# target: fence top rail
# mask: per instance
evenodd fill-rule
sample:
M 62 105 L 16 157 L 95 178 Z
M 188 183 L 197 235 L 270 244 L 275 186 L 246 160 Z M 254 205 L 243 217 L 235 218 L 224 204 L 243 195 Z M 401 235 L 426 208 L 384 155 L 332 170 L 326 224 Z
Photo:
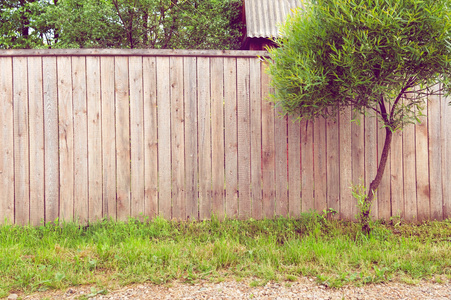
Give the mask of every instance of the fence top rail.
M 269 52 L 263 51 L 233 50 L 191 50 L 175 49 L 177 50 L 169 49 L 19 49 L 14 49 L 10 50 L 0 50 L 0 57 L 34 56 L 178 56 L 215 57 L 267 57 Z

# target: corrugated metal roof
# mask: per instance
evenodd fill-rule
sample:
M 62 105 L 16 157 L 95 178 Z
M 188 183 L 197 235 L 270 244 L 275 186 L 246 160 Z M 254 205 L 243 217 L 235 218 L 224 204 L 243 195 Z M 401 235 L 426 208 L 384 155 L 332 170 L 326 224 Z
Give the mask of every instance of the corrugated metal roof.
M 278 26 L 280 24 L 284 21 L 287 15 L 294 9 L 301 6 L 301 0 L 245 0 L 246 28 L 247 36 L 252 38 L 257 37 L 269 38 L 270 37 L 279 37 Z

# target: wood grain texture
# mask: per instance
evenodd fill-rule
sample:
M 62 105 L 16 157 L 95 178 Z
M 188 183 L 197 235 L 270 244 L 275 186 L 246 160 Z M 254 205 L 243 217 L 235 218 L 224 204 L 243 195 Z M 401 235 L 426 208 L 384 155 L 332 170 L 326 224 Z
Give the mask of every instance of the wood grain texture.
M 275 110 L 275 131 L 274 129 L 275 137 L 275 178 L 276 188 L 275 186 L 276 203 L 275 212 L 277 216 L 287 216 L 289 211 L 288 204 L 288 189 L 287 191 L 288 182 L 287 149 L 287 116 L 282 117 L 280 114 L 280 110 L 277 107 Z
M 340 211 L 340 202 L 339 204 L 340 196 L 340 159 L 339 130 L 338 115 L 336 120 L 330 119 L 326 121 L 326 151 L 327 155 L 326 162 L 327 167 L 326 182 L 326 187 L 327 207 L 332 209 L 339 213 Z M 339 215 L 336 214 L 335 216 L 337 219 Z
M 407 124 L 403 130 L 403 179 L 404 201 L 404 218 L 407 220 L 412 221 L 416 220 L 418 213 L 417 209 L 416 190 L 416 175 L 415 146 L 415 126 L 411 124 Z
M 266 218 L 273 218 L 275 213 L 275 138 L 274 134 L 275 134 L 274 114 L 275 112 L 273 104 L 268 101 L 270 90 L 269 84 L 270 82 L 270 76 L 266 73 L 267 63 L 263 62 L 261 65 L 262 95 L 262 140 L 262 208 L 263 206 L 262 216 Z
M 73 109 L 72 78 L 72 57 L 57 57 L 58 86 L 58 90 L 59 144 L 59 152 L 60 196 L 59 200 L 60 212 L 60 220 L 69 222 L 74 220 L 74 137 L 74 116 Z
M 251 187 L 252 209 L 252 217 L 255 219 L 260 219 L 263 217 L 262 184 L 262 111 L 261 104 L 262 106 L 261 93 L 261 64 L 260 59 L 256 58 L 250 60 L 250 122 L 251 144 Z
M 378 126 L 376 117 L 365 117 L 365 148 L 365 186 L 368 190 L 371 183 L 374 179 L 376 175 L 377 171 L 378 162 L 377 158 L 377 152 L 378 148 L 377 141 Z M 371 210 L 371 215 L 373 219 L 378 219 L 378 203 L 376 198 L 372 203 Z M 377 191 L 374 191 L 376 194 L 377 196 Z
M 156 59 L 153 57 L 143 57 L 143 73 L 144 95 L 144 137 L 145 153 L 144 163 L 145 205 L 145 216 L 152 218 L 156 217 L 158 213 L 158 143 L 157 110 L 157 98 Z
M 448 104 L 451 99 L 442 97 L 441 102 L 441 139 L 442 163 L 442 176 L 443 198 L 443 218 L 445 219 L 451 217 L 451 185 L 449 184 L 449 180 L 451 177 L 451 116 L 451 108 Z
M 301 205 L 302 212 L 308 212 L 315 209 L 314 200 L 314 162 L 313 145 L 314 123 L 310 121 L 301 121 L 300 125 L 301 135 L 301 182 L 302 186 L 301 190 L 302 202 L 302 207 Z
M 313 137 L 314 149 L 313 151 L 314 155 L 314 198 L 315 196 L 314 208 L 317 212 L 321 212 L 322 210 L 327 209 L 327 202 L 326 193 L 327 189 L 326 184 L 326 172 L 327 168 L 326 161 L 327 163 L 326 152 L 326 121 L 322 118 L 318 118 L 320 119 L 315 120 L 314 127 L 314 139 Z
M 224 169 L 224 109 L 224 58 L 211 58 L 211 125 L 212 157 L 212 212 L 220 219 L 224 219 L 225 214 L 224 191 L 225 178 Z
M 117 204 L 117 220 L 123 221 L 127 220 L 131 213 L 131 201 L 130 194 L 131 190 L 130 143 L 130 119 L 129 80 L 128 57 L 115 57 L 115 88 L 116 110 L 116 156 Z
M 354 186 L 360 184 L 364 184 L 365 176 L 365 132 L 364 117 L 359 113 L 356 115 L 351 116 L 354 120 L 351 125 L 351 139 L 352 147 L 351 145 L 352 165 L 352 181 Z M 352 216 L 355 217 L 358 212 L 357 203 L 357 199 L 353 198 L 353 202 L 352 208 L 354 209 Z
M 27 57 L 15 57 L 13 60 L 13 98 L 14 120 L 14 176 L 15 198 L 14 208 L 15 216 L 15 223 L 21 225 L 27 225 L 29 222 L 29 207 L 30 203 L 29 192 L 29 185 L 30 181 L 29 174 L 29 129 L 28 100 L 27 61 Z
M 157 97 L 158 119 L 158 157 L 159 179 L 159 215 L 167 219 L 171 219 L 172 215 L 171 188 L 171 122 L 170 114 L 171 114 L 170 90 L 169 71 L 170 63 L 168 58 L 158 57 L 156 61 L 157 69 Z
M 340 191 L 340 212 L 339 217 L 348 220 L 353 220 L 355 213 L 355 206 L 356 204 L 352 196 L 351 190 L 352 184 L 352 131 L 351 116 L 352 112 L 350 107 L 346 107 L 339 115 L 339 167 L 340 177 L 339 181 Z
M 184 78 L 185 120 L 185 178 L 186 200 L 186 218 L 190 220 L 195 220 L 199 218 L 198 201 L 198 156 L 197 133 L 197 58 L 184 58 Z
M 301 212 L 301 144 L 300 125 L 298 121 L 289 119 L 288 122 L 288 170 L 289 202 L 288 209 L 289 207 L 289 215 L 293 217 L 298 217 Z
M 442 220 L 443 216 L 443 201 L 442 170 L 442 148 L 436 146 L 441 144 L 442 139 L 441 124 L 441 96 L 429 96 L 428 101 L 427 117 L 428 121 L 428 153 L 429 173 L 430 195 L 431 215 L 431 219 Z
M 390 183 L 391 161 L 390 150 L 384 173 L 379 187 L 377 192 L 378 212 L 378 218 L 383 219 L 387 221 L 390 219 L 391 213 L 391 190 Z M 385 128 L 382 128 L 378 122 L 378 135 L 377 133 L 378 139 L 378 164 L 379 164 L 384 145 L 385 140 L 386 132 Z
M 197 67 L 198 105 L 198 145 L 199 191 L 199 215 L 200 219 L 209 219 L 211 216 L 211 135 L 210 95 L 210 63 L 209 58 L 203 57 L 199 57 L 197 60 Z
M 183 82 L 183 57 L 171 57 L 170 60 L 171 112 L 171 127 L 172 149 L 172 193 L 173 209 L 172 216 L 174 219 L 181 220 L 185 219 L 186 211 L 185 177 L 184 150 L 184 120 L 183 91 L 184 87 Z
M 38 57 L 29 57 L 28 62 L 29 114 L 30 140 L 29 138 L 30 156 L 30 224 L 37 227 L 43 221 L 45 216 L 44 205 L 45 194 L 44 177 L 45 173 L 44 166 L 44 119 L 43 96 L 43 85 L 42 58 Z
M 245 58 L 239 58 L 237 61 L 237 98 L 238 146 L 238 177 L 239 199 L 239 218 L 244 219 L 250 217 L 251 215 L 250 172 L 250 108 L 250 95 L 249 86 L 250 82 L 249 59 Z
M 14 127 L 13 92 L 13 81 L 12 58 L 6 57 L 0 57 L 0 70 L 2 70 L 0 78 L 0 92 L 2 95 L 0 102 L 0 116 L 1 120 L 0 125 L 0 188 L 1 192 L 0 195 L 0 222 L 5 222 L 12 225 L 15 221 L 14 214 L 14 191 L 15 187 L 14 180 Z
M 144 195 L 145 190 L 144 186 L 145 168 L 144 164 L 145 160 L 144 153 L 144 109 L 143 86 L 143 59 L 139 56 L 129 58 L 130 97 L 130 143 L 131 165 L 131 217 L 143 219 L 143 215 L 145 210 Z
M 72 57 L 72 73 L 73 95 L 74 130 L 74 214 L 74 218 L 78 220 L 82 223 L 86 223 L 89 219 L 88 190 L 88 151 L 87 138 L 88 140 L 87 124 L 86 73 L 86 64 L 85 57 Z
M 224 58 L 224 79 L 225 125 L 225 170 L 226 192 L 225 198 L 226 206 L 226 216 L 230 218 L 236 218 L 238 215 L 238 153 L 237 130 L 237 70 L 236 59 L 232 58 Z
M 89 211 L 89 222 L 95 222 L 101 220 L 103 216 L 103 195 L 102 174 L 103 170 L 102 163 L 102 131 L 101 100 L 101 80 L 100 57 L 86 57 L 87 74 L 87 91 L 88 125 L 88 177 Z
M 114 57 L 101 57 L 101 83 L 101 107 L 102 155 L 102 178 L 103 200 L 103 216 L 116 220 L 117 214 L 116 191 L 116 130 L 112 130 L 116 125 L 116 120 L 115 85 L 114 81 L 115 77 Z
M 416 124 L 415 135 L 415 143 L 416 177 L 416 189 L 418 210 L 417 221 L 424 221 L 430 219 L 430 214 L 431 210 L 430 205 L 430 197 L 429 174 L 428 145 L 428 120 L 426 116 L 423 116 L 419 118 L 421 123 Z M 425 103 L 425 113 L 427 113 L 427 103 Z

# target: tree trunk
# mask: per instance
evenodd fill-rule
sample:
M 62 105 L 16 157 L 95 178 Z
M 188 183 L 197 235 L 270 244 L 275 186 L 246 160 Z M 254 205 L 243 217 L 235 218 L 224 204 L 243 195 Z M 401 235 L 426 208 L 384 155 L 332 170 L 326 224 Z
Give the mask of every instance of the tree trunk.
M 386 127 L 386 135 L 384 145 L 379 164 L 376 176 L 370 185 L 367 197 L 366 197 L 364 206 L 366 209 L 362 213 L 362 230 L 365 234 L 369 234 L 370 230 L 369 223 L 370 217 L 369 219 L 370 210 L 376 191 L 380 184 L 383 176 L 388 158 L 390 148 L 392 139 L 392 132 L 389 127 Z

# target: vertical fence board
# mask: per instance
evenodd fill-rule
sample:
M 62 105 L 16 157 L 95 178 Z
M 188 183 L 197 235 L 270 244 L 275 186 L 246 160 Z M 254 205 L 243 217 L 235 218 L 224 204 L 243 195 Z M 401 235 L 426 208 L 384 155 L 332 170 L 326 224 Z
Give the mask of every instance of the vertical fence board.
M 224 58 L 224 84 L 225 118 L 225 158 L 226 202 L 226 216 L 233 218 L 238 216 L 238 165 L 237 122 L 237 70 L 236 59 L 232 58 Z
M 184 183 L 185 177 L 184 154 L 184 120 L 183 97 L 183 57 L 171 57 L 170 62 L 170 75 L 171 97 L 171 126 L 172 148 L 172 180 L 173 218 L 180 220 L 184 219 L 186 214 L 185 191 L 185 187 Z
M 44 128 L 45 150 L 45 221 L 50 222 L 55 221 L 59 216 L 59 171 L 58 158 L 59 154 L 58 127 L 58 113 L 57 90 L 57 74 L 56 57 L 43 57 L 43 75 L 44 107 Z
M 130 119 L 129 82 L 128 57 L 115 57 L 115 88 L 116 110 L 116 165 L 117 169 L 116 173 L 117 187 L 117 219 L 123 221 L 127 220 L 130 215 L 131 203 L 130 195 L 131 189 L 130 180 L 131 182 L 130 158 Z
M 359 114 L 352 117 L 355 119 L 351 126 L 351 139 L 352 147 L 351 145 L 352 165 L 352 181 L 354 185 L 364 184 L 365 176 L 365 132 L 364 119 L 362 115 Z M 353 210 L 352 216 L 355 217 L 358 212 L 357 204 L 357 199 L 353 198 L 352 200 L 353 205 L 351 205 Z
M 72 87 L 72 61 L 71 57 L 57 57 L 58 86 L 58 103 L 59 125 L 59 158 L 60 164 L 59 168 L 60 174 L 60 219 L 68 222 L 73 221 L 74 213 L 74 126 L 73 102 Z
M 326 121 L 322 118 L 320 118 L 315 121 L 314 128 L 314 136 L 313 140 L 314 146 L 314 188 L 314 205 L 315 210 L 319 212 L 327 208 L 326 189 L 326 172 L 327 168 L 326 161 Z
M 351 108 L 347 107 L 340 113 L 339 118 L 339 167 L 340 177 L 339 182 L 340 188 L 340 217 L 347 220 L 351 220 L 354 218 L 355 210 L 355 204 L 351 194 L 352 178 L 352 141 Z
M 326 121 L 326 154 L 327 152 L 326 163 L 327 167 L 326 172 L 326 186 L 327 208 L 330 208 L 338 212 L 340 211 L 340 205 L 339 201 L 340 197 L 340 168 L 339 137 L 339 133 L 338 129 L 339 125 L 337 121 L 331 119 Z
M 378 218 L 382 219 L 389 220 L 391 213 L 390 184 L 391 160 L 390 153 L 389 151 L 387 161 L 384 173 L 379 187 L 377 192 L 378 214 Z M 378 164 L 379 164 L 384 145 L 386 133 L 386 129 L 380 126 L 378 121 L 378 135 L 377 133 L 378 139 Z
M 13 57 L 13 94 L 14 124 L 14 149 L 15 203 L 15 220 L 16 224 L 25 225 L 29 223 L 29 149 L 28 102 L 27 61 L 27 57 Z
M 225 181 L 224 174 L 224 122 L 223 118 L 224 96 L 224 58 L 211 58 L 211 118 L 212 162 L 212 210 L 217 217 L 223 219 L 225 214 L 224 197 L 224 185 Z
M 238 133 L 238 177 L 239 199 L 239 214 L 240 218 L 247 218 L 251 216 L 250 178 L 250 107 L 250 94 L 249 86 L 250 82 L 249 59 L 247 58 L 237 58 L 237 89 Z
M 288 216 L 288 193 L 287 189 L 288 183 L 287 170 L 288 172 L 287 159 L 287 116 L 281 117 L 280 110 L 276 107 L 275 114 L 275 176 L 276 180 L 275 181 L 276 185 L 275 189 L 276 201 L 276 207 L 275 211 L 276 215 L 281 216 Z
M 377 166 L 378 162 L 377 157 L 377 120 L 375 117 L 369 117 L 365 118 L 365 148 L 365 186 L 369 191 L 370 184 L 374 179 L 376 175 L 377 171 Z M 371 214 L 372 218 L 377 219 L 378 210 L 378 206 L 377 199 L 372 203 L 371 210 Z M 375 193 L 378 191 L 374 191 Z
M 289 215 L 295 217 L 299 216 L 301 211 L 301 165 L 300 167 L 301 159 L 301 153 L 300 126 L 299 122 L 294 120 L 288 119 L 288 168 L 289 176 L 288 174 L 289 184 L 289 206 L 288 204 L 289 211 Z
M 250 60 L 250 111 L 251 145 L 251 181 L 252 203 L 252 215 L 254 219 L 262 219 L 262 162 L 261 156 L 262 154 L 262 121 L 261 113 L 262 115 L 261 106 L 262 101 L 261 98 L 261 66 L 260 59 L 256 58 Z
M 157 110 L 156 61 L 155 57 L 144 57 L 143 60 L 144 110 L 144 143 L 145 147 L 144 168 L 145 200 L 144 211 L 146 217 L 154 218 L 158 213 L 158 138 L 157 134 L 158 130 L 157 125 Z
M 198 132 L 199 172 L 199 213 L 200 219 L 209 219 L 211 212 L 211 134 L 210 95 L 210 65 L 208 57 L 199 57 L 197 62 L 198 66 L 197 74 L 198 78 L 197 82 L 198 86 Z
M 89 217 L 88 194 L 88 166 L 87 123 L 87 110 L 86 87 L 86 68 L 85 57 L 72 57 L 72 65 L 73 97 L 74 129 L 74 203 L 74 217 L 78 219 L 81 223 L 87 222 Z
M 197 154 L 198 150 L 197 143 L 197 58 L 193 57 L 184 57 L 184 80 L 185 122 L 185 178 L 186 200 L 186 217 L 190 220 L 194 220 L 199 218 L 198 209 L 198 165 Z
M 445 219 L 451 217 L 451 184 L 448 183 L 451 177 L 451 115 L 451 106 L 447 105 L 450 102 L 449 98 L 442 97 L 441 106 L 441 136 L 442 143 L 440 143 L 441 147 L 442 155 L 442 174 L 443 196 L 443 215 Z
M 404 216 L 406 220 L 412 221 L 417 219 L 417 214 L 416 187 L 416 173 L 415 150 L 415 126 L 411 124 L 407 124 L 403 130 L 403 173 L 404 205 L 405 205 L 403 209 L 405 212 Z
M 313 142 L 314 123 L 306 120 L 300 122 L 301 138 L 301 170 L 302 186 L 301 188 L 302 204 L 301 206 L 302 212 L 308 212 L 315 209 L 314 200 L 314 165 Z
M 442 148 L 436 146 L 441 144 L 441 129 L 440 131 L 441 123 L 441 96 L 430 96 L 429 98 L 427 115 L 428 123 L 428 135 L 429 141 L 428 145 L 429 173 L 430 194 L 431 214 L 431 219 L 441 220 L 443 217 L 443 209 L 442 176 L 441 172 L 442 158 Z M 435 87 L 439 89 L 439 86 Z
M 101 80 L 100 59 L 99 57 L 86 57 L 87 74 L 87 96 L 88 118 L 88 170 L 89 217 L 90 222 L 99 221 L 103 216 L 103 198 L 102 194 L 103 190 L 102 183 L 102 147 L 101 114 L 101 95 L 100 84 Z
M 117 213 L 116 200 L 116 130 L 112 130 L 116 127 L 115 116 L 115 110 L 114 75 L 115 77 L 114 57 L 101 57 L 101 111 L 102 151 L 102 177 L 103 199 L 103 216 L 116 220 Z
M 166 219 L 170 219 L 172 216 L 171 189 L 171 111 L 169 78 L 170 70 L 170 62 L 168 57 L 157 57 L 157 97 L 158 119 L 158 157 L 159 179 L 159 214 Z
M 12 58 L 6 57 L 0 57 L 0 68 L 1 72 L 0 81 L 0 92 L 3 96 L 0 100 L 0 116 L 1 120 L 0 125 L 0 190 L 2 191 L 0 194 L 0 224 L 2 224 L 6 221 L 11 224 L 15 222 L 14 215 L 14 181 L 15 177 L 14 170 L 14 126 L 13 95 L 13 85 Z
M 391 196 L 391 214 L 395 216 L 397 215 L 404 218 L 404 206 L 403 171 L 403 132 L 399 130 L 393 133 L 390 155 L 391 162 L 390 166 L 391 170 L 390 174 Z
M 428 121 L 426 116 L 422 116 L 424 117 L 420 117 L 420 123 L 416 125 L 415 136 L 415 146 L 416 152 L 415 156 L 416 164 L 416 188 L 417 196 L 418 214 L 417 216 L 419 221 L 422 221 L 430 219 L 430 198 L 429 175 L 428 150 Z M 427 105 L 424 110 L 427 114 Z
M 45 192 L 44 191 L 44 177 L 45 173 L 44 168 L 44 120 L 43 97 L 43 86 L 42 57 L 28 57 L 28 76 L 29 98 L 29 108 L 30 146 L 30 224 L 35 226 L 39 225 L 45 216 L 44 207 Z
M 143 58 L 140 56 L 129 57 L 130 98 L 130 138 L 131 146 L 130 150 L 131 158 L 131 216 L 137 218 L 143 215 L 145 209 L 144 200 L 144 119 L 143 81 Z

